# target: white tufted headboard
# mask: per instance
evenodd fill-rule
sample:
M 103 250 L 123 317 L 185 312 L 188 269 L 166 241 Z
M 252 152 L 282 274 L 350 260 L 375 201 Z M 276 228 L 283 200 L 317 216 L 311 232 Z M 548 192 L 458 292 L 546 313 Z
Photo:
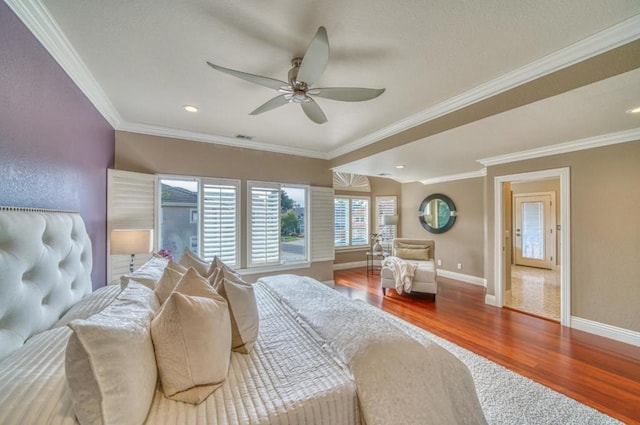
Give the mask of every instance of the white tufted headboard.
M 0 207 L 0 359 L 21 346 L 31 336 L 51 327 L 63 313 L 84 296 L 92 291 L 91 275 L 92 263 L 91 243 L 81 216 L 77 213 L 10 207 Z

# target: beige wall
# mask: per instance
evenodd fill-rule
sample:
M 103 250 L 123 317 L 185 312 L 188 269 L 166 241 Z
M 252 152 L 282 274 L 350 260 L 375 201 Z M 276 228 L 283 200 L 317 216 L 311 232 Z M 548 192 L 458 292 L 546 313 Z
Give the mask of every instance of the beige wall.
M 401 184 L 392 179 L 377 177 L 368 177 L 370 182 L 371 192 L 336 191 L 336 194 L 350 196 L 357 196 L 362 195 L 371 197 L 370 208 L 370 212 L 371 222 L 370 226 L 372 233 L 375 228 L 375 198 L 379 196 L 396 196 L 397 200 L 398 210 L 400 210 L 401 202 Z M 370 250 L 369 245 L 359 250 L 349 251 L 336 251 L 335 258 L 335 263 L 340 264 L 357 262 L 361 262 L 365 261 L 365 252 Z M 401 225 L 401 219 L 399 216 L 398 231 L 400 233 Z M 386 247 L 387 242 L 383 243 Z
M 401 233 L 403 237 L 429 239 L 435 240 L 437 259 L 442 260 L 442 265 L 437 268 L 477 277 L 484 277 L 484 177 L 426 185 L 419 183 L 402 184 L 401 223 Z M 426 231 L 422 226 L 418 217 L 418 210 L 421 203 L 427 196 L 436 193 L 441 193 L 450 197 L 456 206 L 458 214 L 454 226 L 447 232 L 440 234 L 433 234 Z M 457 269 L 457 263 L 462 263 L 462 270 Z
M 332 186 L 332 173 L 328 168 L 328 161 L 323 160 L 235 147 L 117 131 L 115 139 L 115 169 L 155 174 L 168 174 L 241 179 L 241 239 L 246 240 L 247 207 L 246 200 L 247 180 L 259 180 L 273 182 L 306 184 L 314 186 L 328 187 Z M 291 270 L 290 273 L 310 276 L 322 281 L 333 280 L 332 263 L 327 261 L 312 264 L 310 268 Z M 246 244 L 241 244 L 241 267 L 246 267 L 247 261 Z M 260 275 L 249 275 L 246 280 L 254 280 Z
M 640 141 L 627 143 L 488 167 L 486 180 L 487 204 L 486 224 L 487 228 L 487 253 L 485 257 L 485 267 L 489 294 L 494 294 L 494 217 L 493 194 L 494 177 L 504 175 L 564 167 L 570 167 L 571 217 L 571 315 L 590 320 L 639 332 L 640 330 L 640 237 Z
M 560 182 L 558 177 L 554 179 L 551 179 L 517 183 L 513 183 L 511 186 L 512 195 L 528 193 L 547 192 L 555 192 L 555 197 L 553 200 L 556 220 L 556 224 L 559 224 L 560 216 L 560 205 L 559 201 L 560 189 Z M 555 244 L 555 264 L 559 266 L 559 237 L 558 233 L 554 233 L 556 237 Z M 513 255 L 512 261 L 515 257 Z

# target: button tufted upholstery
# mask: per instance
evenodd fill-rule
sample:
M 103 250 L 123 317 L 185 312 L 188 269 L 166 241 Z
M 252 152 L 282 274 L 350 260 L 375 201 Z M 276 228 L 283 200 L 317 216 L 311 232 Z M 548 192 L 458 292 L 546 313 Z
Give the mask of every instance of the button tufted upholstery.
M 23 345 L 30 336 L 49 328 L 75 303 L 92 290 L 91 277 L 92 261 L 91 244 L 82 219 L 78 213 L 72 213 L 0 207 L 0 359 Z

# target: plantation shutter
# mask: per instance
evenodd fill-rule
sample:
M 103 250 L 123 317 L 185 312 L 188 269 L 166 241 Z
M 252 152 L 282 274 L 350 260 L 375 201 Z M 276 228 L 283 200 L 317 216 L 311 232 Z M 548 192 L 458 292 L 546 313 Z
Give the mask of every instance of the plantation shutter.
M 200 189 L 201 213 L 201 255 L 206 261 L 210 261 L 217 255 L 223 262 L 231 267 L 236 267 L 240 266 L 239 255 L 239 225 L 240 221 L 239 194 L 239 181 L 233 180 L 201 179 Z
M 349 246 L 349 225 L 350 221 L 349 214 L 349 199 L 343 198 L 335 198 L 334 205 L 334 211 L 335 233 L 334 246 L 338 247 Z
M 369 242 L 369 199 L 361 199 L 351 198 L 351 223 L 352 227 L 351 236 L 351 245 L 367 245 Z
M 382 237 L 384 244 L 389 245 L 393 239 L 397 237 L 397 225 L 384 225 L 383 218 L 384 215 L 397 215 L 397 198 L 394 196 L 387 196 L 383 197 L 376 197 L 376 209 L 377 231 Z
M 120 276 L 129 273 L 130 255 L 109 255 L 111 231 L 117 229 L 155 229 L 156 196 L 155 195 L 156 179 L 154 175 L 119 170 L 107 169 L 107 183 L 108 187 L 107 196 L 107 277 L 110 283 L 119 282 Z M 142 265 L 151 257 L 146 254 L 137 254 L 135 258 L 135 267 Z M 157 247 L 157 239 L 154 233 L 154 247 Z
M 249 212 L 250 216 L 249 223 L 249 267 L 272 265 L 280 263 L 280 248 L 279 244 L 280 236 L 280 185 L 267 183 L 255 182 L 248 182 L 249 200 Z
M 310 219 L 311 233 L 311 261 L 323 261 L 334 260 L 334 189 L 323 187 L 311 187 L 311 214 Z

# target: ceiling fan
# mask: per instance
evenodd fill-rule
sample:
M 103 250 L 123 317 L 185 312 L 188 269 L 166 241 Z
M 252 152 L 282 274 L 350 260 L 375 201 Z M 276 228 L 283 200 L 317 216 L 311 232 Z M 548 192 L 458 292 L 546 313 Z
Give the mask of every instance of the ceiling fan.
M 253 83 L 277 90 L 281 94 L 265 103 L 250 113 L 250 115 L 257 115 L 284 105 L 288 103 L 295 103 L 300 104 L 307 117 L 316 123 L 321 124 L 327 122 L 325 114 L 311 96 L 321 97 L 334 100 L 351 102 L 371 100 L 381 95 L 386 89 L 380 89 L 349 87 L 315 88 L 310 87 L 320 78 L 326 67 L 329 57 L 329 44 L 326 29 L 321 26 L 317 31 L 306 52 L 303 57 L 296 57 L 291 61 L 292 67 L 288 73 L 288 82 L 225 68 L 207 61 L 208 65 L 217 70 Z

